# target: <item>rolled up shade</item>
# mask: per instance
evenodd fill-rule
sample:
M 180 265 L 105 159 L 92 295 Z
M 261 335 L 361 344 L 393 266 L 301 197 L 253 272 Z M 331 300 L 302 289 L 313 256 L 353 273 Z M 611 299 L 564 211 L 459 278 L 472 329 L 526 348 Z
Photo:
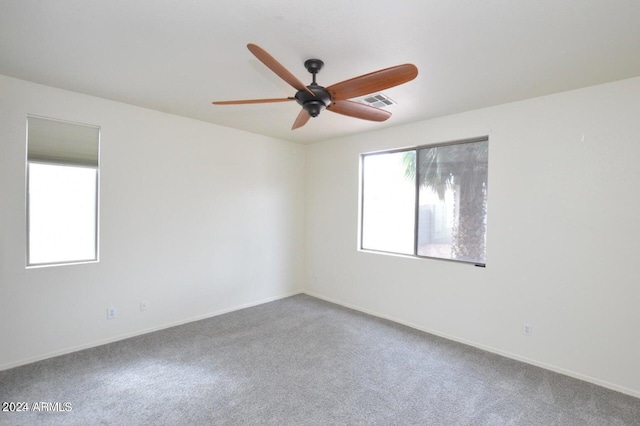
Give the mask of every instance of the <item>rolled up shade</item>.
M 48 163 L 63 164 L 92 167 L 98 167 L 99 149 L 99 127 L 78 124 L 33 117 L 28 117 L 28 161 L 34 161 Z

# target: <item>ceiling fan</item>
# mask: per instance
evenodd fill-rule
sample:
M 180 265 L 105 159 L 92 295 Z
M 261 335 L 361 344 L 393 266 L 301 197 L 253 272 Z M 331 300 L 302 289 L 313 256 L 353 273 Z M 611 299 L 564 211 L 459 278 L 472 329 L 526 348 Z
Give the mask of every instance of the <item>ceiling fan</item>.
M 404 64 L 372 72 L 326 87 L 321 86 L 316 83 L 316 75 L 324 66 L 323 60 L 311 59 L 305 61 L 304 66 L 312 75 L 312 83 L 306 86 L 266 51 L 255 44 L 247 44 L 248 48 L 255 57 L 286 82 L 297 90 L 295 96 L 283 98 L 222 101 L 213 101 L 213 105 L 232 105 L 283 102 L 294 100 L 303 107 L 293 124 L 292 130 L 304 126 L 311 117 L 316 117 L 324 108 L 335 113 L 357 118 L 373 121 L 384 121 L 391 116 L 391 112 L 353 101 L 348 99 L 373 93 L 405 83 L 414 79 L 418 73 L 417 67 L 412 64 Z

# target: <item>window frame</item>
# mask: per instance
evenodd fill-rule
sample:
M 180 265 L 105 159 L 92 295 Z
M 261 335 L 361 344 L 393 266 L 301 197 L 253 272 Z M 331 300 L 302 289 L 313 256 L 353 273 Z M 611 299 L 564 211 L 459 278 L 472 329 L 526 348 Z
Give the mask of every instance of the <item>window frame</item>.
M 101 159 L 101 144 L 102 130 L 100 126 L 64 120 L 29 114 L 28 113 L 26 121 L 25 167 L 25 214 L 26 235 L 25 258 L 26 269 L 80 264 L 97 263 L 100 261 L 100 252 L 99 248 L 100 234 L 100 181 Z M 31 219 L 30 186 L 30 164 L 43 164 L 58 165 L 68 167 L 95 169 L 95 206 L 94 229 L 94 257 L 87 259 L 61 260 L 45 262 L 32 263 L 30 259 L 31 249 L 31 228 L 30 223 Z M 74 164 L 61 161 L 55 161 L 29 160 L 29 119 L 47 120 L 49 121 L 96 129 L 97 133 L 96 150 L 96 166 Z
M 359 192 L 360 196 L 359 204 L 358 243 L 358 251 L 421 259 L 429 259 L 473 265 L 479 267 L 486 267 L 486 257 L 484 262 L 480 262 L 468 260 L 419 255 L 418 250 L 419 233 L 420 183 L 418 177 L 419 163 L 419 150 L 440 147 L 484 142 L 489 143 L 489 136 L 480 136 L 476 137 L 437 143 L 369 152 L 360 154 Z M 379 155 L 400 153 L 414 151 L 416 155 L 416 167 L 415 188 L 414 211 L 413 250 L 413 254 L 402 253 L 384 250 L 365 248 L 363 245 L 364 241 L 365 187 L 365 157 Z M 485 228 L 485 239 L 488 232 Z M 487 152 L 487 164 L 488 162 L 488 150 Z M 488 180 L 488 169 L 487 171 L 487 182 Z

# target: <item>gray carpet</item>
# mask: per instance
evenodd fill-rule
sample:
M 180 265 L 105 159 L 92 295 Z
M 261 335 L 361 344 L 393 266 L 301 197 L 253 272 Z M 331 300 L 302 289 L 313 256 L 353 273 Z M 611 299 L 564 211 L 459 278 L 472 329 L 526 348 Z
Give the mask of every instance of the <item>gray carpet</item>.
M 212 424 L 335 425 L 640 425 L 640 399 L 632 397 L 357 312 L 301 295 L 0 372 L 0 397 L 1 401 L 52 402 L 71 402 L 71 412 L 40 412 L 0 413 L 1 425 L 207 425 Z

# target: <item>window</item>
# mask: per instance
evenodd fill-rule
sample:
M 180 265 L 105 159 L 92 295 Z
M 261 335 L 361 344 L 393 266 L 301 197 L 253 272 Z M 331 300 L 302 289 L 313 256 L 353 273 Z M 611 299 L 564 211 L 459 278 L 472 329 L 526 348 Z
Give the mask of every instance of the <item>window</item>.
M 98 252 L 99 127 L 89 126 L 35 117 L 27 117 L 27 266 L 38 266 L 97 261 Z
M 488 180 L 488 138 L 484 138 L 431 146 L 424 146 L 401 150 L 363 154 L 361 160 L 362 171 L 360 249 L 468 262 L 484 266 L 486 261 L 486 231 Z

